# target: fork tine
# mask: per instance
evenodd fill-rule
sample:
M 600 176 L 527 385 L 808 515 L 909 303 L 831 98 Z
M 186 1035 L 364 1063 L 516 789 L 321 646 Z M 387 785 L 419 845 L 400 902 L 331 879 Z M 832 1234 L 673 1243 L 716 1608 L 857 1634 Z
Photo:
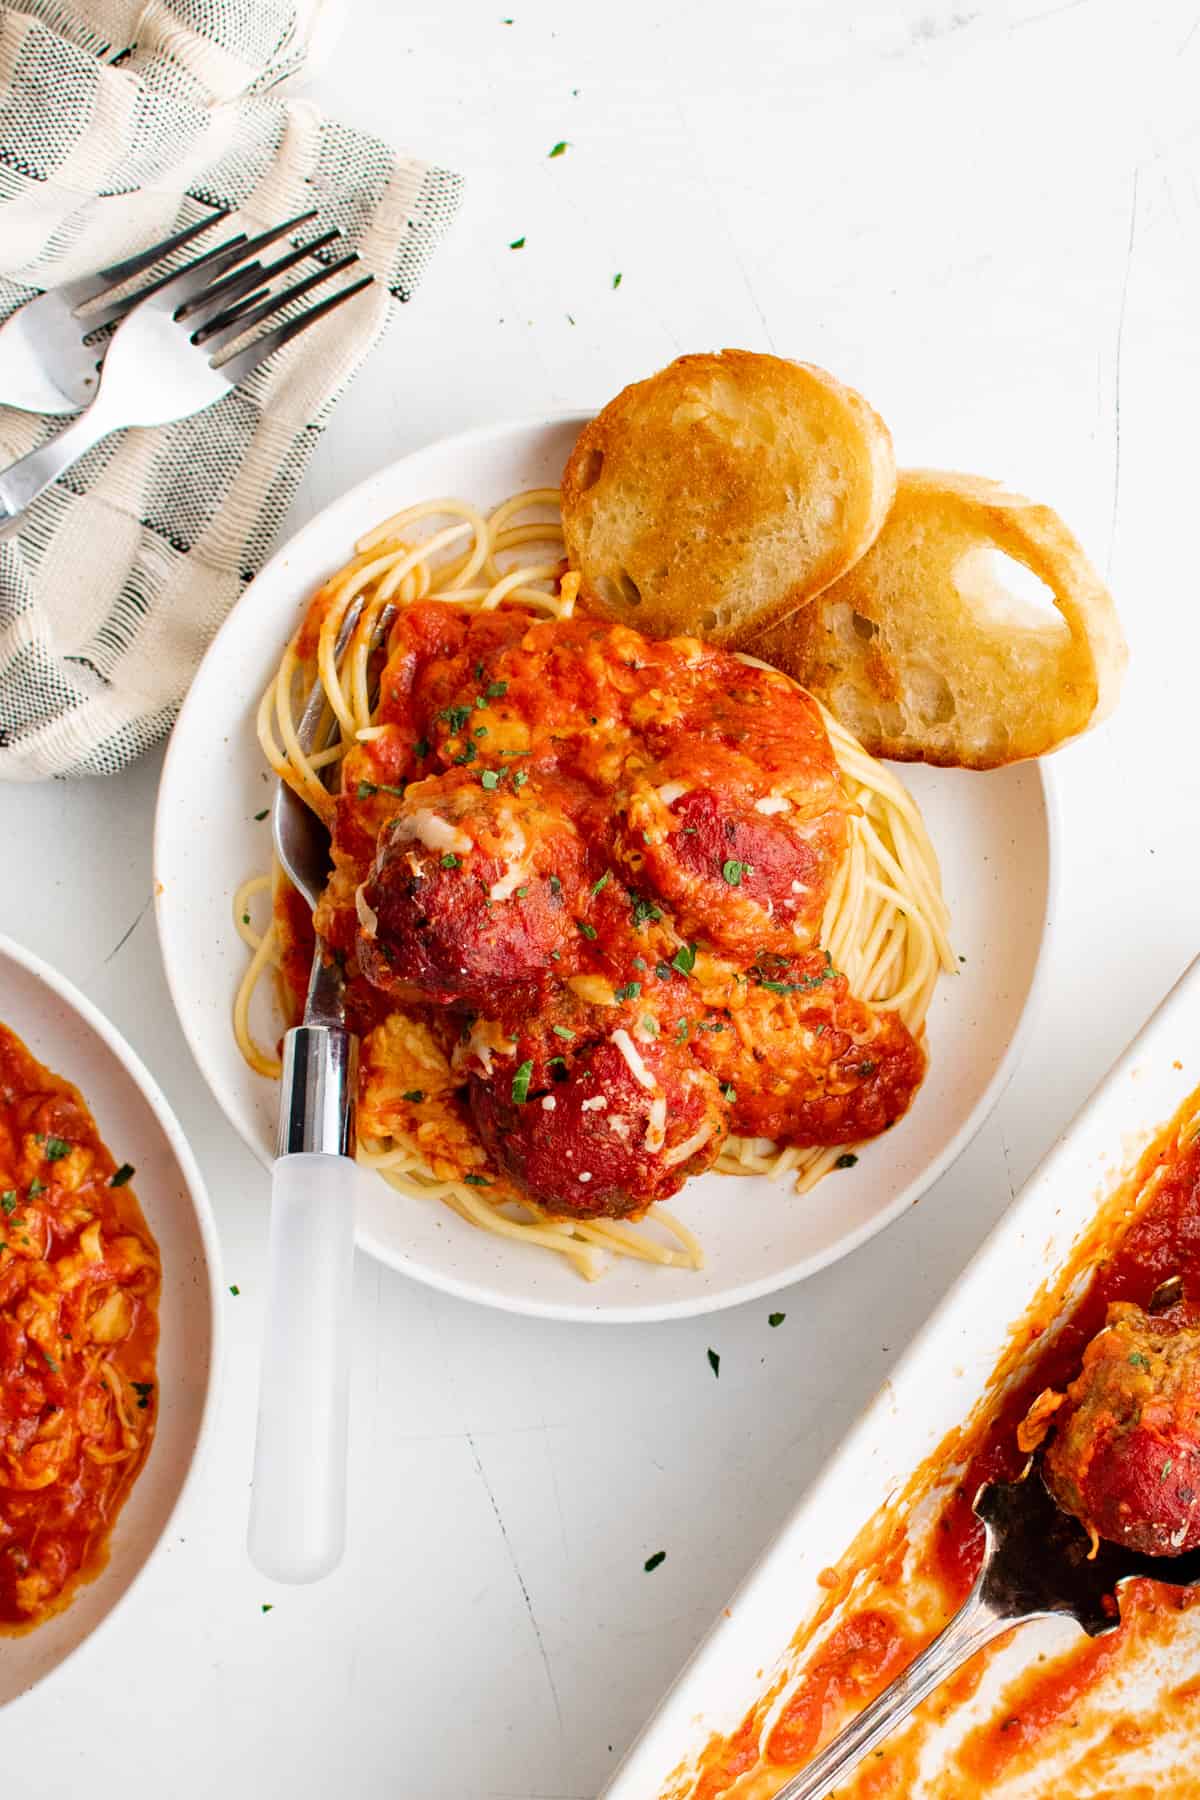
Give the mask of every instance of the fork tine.
M 213 211 L 210 215 L 164 239 L 144 251 L 98 271 L 94 278 L 97 298 L 105 290 L 122 285 L 137 276 L 227 218 L 229 214 L 229 208 L 221 208 Z
M 359 260 L 358 253 L 349 253 L 332 264 L 322 268 L 275 294 L 253 296 L 213 318 L 193 335 L 193 342 L 203 344 L 212 340 L 215 352 L 269 315 L 293 300 L 301 297 Z
M 263 270 L 264 279 L 269 281 L 312 254 L 336 240 L 342 235 L 340 228 L 334 227 L 317 237 L 297 246 L 286 255 L 265 266 Z
M 297 318 L 286 322 L 265 334 L 246 348 L 215 367 L 234 385 L 242 380 L 244 376 L 323 316 L 374 283 L 374 276 L 367 275 L 335 294 L 316 304 Z
M 250 239 L 243 232 L 190 262 L 181 270 L 167 273 L 125 299 L 86 315 L 84 321 L 89 333 L 121 318 L 142 300 L 178 282 L 181 303 L 195 298 L 211 280 L 213 275 L 221 274 L 316 216 L 318 209 L 310 209 Z M 201 274 L 202 280 L 190 279 L 197 274 Z
M 211 281 L 213 275 L 222 273 L 245 256 L 250 244 L 243 232 L 238 234 L 190 261 L 182 269 L 166 273 L 128 296 L 107 306 L 84 314 L 81 322 L 87 335 L 123 318 L 141 301 L 175 283 L 186 288 L 187 295 Z M 200 276 L 199 282 L 185 282 L 185 277 Z
M 266 269 L 256 260 L 245 266 L 236 266 L 232 272 L 204 289 L 193 299 L 182 304 L 175 313 L 176 320 L 185 320 L 193 313 L 203 310 L 210 314 L 214 304 L 219 302 L 222 308 L 245 296 L 250 289 L 263 284 L 268 278 Z

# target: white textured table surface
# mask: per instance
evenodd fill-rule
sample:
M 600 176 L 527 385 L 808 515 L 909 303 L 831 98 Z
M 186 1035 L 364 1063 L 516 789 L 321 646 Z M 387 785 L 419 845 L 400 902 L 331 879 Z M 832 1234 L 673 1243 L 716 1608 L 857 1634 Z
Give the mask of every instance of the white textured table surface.
M 591 9 L 552 0 L 431 0 L 402 8 L 364 0 L 313 93 L 323 105 L 470 175 L 466 208 L 418 296 L 339 412 L 316 456 L 293 522 L 401 451 L 479 420 L 599 401 L 682 350 L 745 344 L 815 359 L 862 388 L 893 426 L 899 460 L 979 469 L 1059 505 L 1112 578 L 1134 654 L 1123 706 L 1111 726 L 1056 761 L 1065 828 L 1059 947 L 1037 1033 L 1004 1102 L 969 1152 L 907 1219 L 805 1287 L 709 1321 L 596 1331 L 473 1311 L 360 1260 L 353 1406 L 352 1547 L 340 1572 L 319 1588 L 271 1591 L 244 1555 L 268 1186 L 202 1089 L 166 999 L 150 908 L 150 834 L 158 758 L 107 784 L 0 791 L 0 927 L 56 963 L 112 1016 L 158 1073 L 210 1180 L 226 1256 L 228 1353 L 217 1439 L 198 1498 L 122 1619 L 0 1725 L 5 1789 L 37 1796 L 411 1796 L 415 1800 L 590 1800 L 714 1613 L 1040 1155 L 1200 944 L 1200 762 L 1195 753 L 1199 626 L 1195 420 L 1200 411 L 1200 139 L 1194 126 L 1200 38 L 1193 6 L 1102 0 L 871 8 L 830 0 L 615 0 Z

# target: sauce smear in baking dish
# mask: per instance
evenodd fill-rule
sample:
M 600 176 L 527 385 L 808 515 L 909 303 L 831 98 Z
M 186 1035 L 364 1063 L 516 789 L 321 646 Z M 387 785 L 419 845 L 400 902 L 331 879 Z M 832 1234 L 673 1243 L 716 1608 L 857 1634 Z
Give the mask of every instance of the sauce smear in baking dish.
M 698 1765 L 668 1783 L 667 1800 L 768 1800 L 817 1750 L 910 1662 L 965 1599 L 983 1558 L 983 1530 L 970 1505 L 982 1482 L 1014 1480 L 1028 1460 L 1017 1433 L 1038 1394 L 1070 1385 L 1114 1302 L 1152 1312 L 1166 1329 L 1190 1330 L 1200 1317 L 1200 1092 L 1192 1096 L 1078 1249 L 1056 1299 L 1037 1306 L 1024 1322 L 1003 1391 L 916 1475 L 906 1491 L 906 1519 L 925 1501 L 934 1503 L 933 1526 L 917 1540 L 899 1520 L 866 1534 L 830 1578 L 830 1601 L 794 1640 L 796 1676 L 777 1680 L 730 1735 L 711 1739 Z M 1140 1579 L 1123 1589 L 1121 1627 L 1109 1637 L 1073 1641 L 1063 1653 L 1043 1657 L 1005 1684 L 983 1717 L 956 1734 L 953 1715 L 980 1690 L 996 1651 L 985 1651 L 949 1682 L 838 1790 L 839 1800 L 889 1800 L 918 1794 L 932 1800 L 974 1800 L 983 1794 L 1173 1796 L 1196 1795 L 1195 1759 L 1200 1738 L 1200 1593 Z M 1165 1489 L 1188 1474 L 1167 1457 L 1159 1472 Z M 1151 1708 L 1128 1684 L 1139 1675 L 1158 1690 Z M 1051 1786 L 1037 1785 L 1044 1767 Z
M 0 1633 L 29 1629 L 66 1604 L 80 1582 L 95 1576 L 106 1561 L 110 1532 L 149 1451 L 156 1417 L 157 1309 L 161 1278 L 158 1251 L 129 1183 L 134 1170 L 114 1162 L 79 1091 L 36 1061 L 16 1035 L 0 1024 Z

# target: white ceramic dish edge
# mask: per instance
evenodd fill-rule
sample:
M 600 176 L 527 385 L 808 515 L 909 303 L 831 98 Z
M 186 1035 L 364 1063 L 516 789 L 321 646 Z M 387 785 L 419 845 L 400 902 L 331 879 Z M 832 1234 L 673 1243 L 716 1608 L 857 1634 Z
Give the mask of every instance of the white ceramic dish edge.
M 712 1732 L 734 1728 L 763 1686 L 762 1672 L 770 1669 L 819 1598 L 818 1573 L 839 1559 L 858 1532 L 949 1432 L 965 1420 L 997 1366 L 1013 1328 L 1039 1287 L 1060 1268 L 1112 1185 L 1200 1082 L 1200 1063 L 1185 1054 L 1200 1038 L 1200 960 L 1190 966 L 1040 1164 L 963 1273 L 904 1353 L 890 1377 L 740 1587 L 631 1748 L 600 1800 L 653 1800 L 680 1766 L 691 1766 Z
M 103 1588 L 108 1569 L 82 1588 L 70 1607 L 33 1633 L 0 1641 L 0 1653 L 18 1654 L 24 1649 L 36 1651 L 46 1633 L 62 1629 L 77 1640 L 20 1679 L 15 1691 L 0 1697 L 0 1707 L 11 1705 L 60 1671 L 128 1605 L 170 1533 L 194 1497 L 212 1439 L 217 1411 L 223 1347 L 223 1320 L 217 1297 L 221 1290 L 221 1251 L 204 1178 L 167 1098 L 139 1056 L 101 1012 L 74 984 L 34 953 L 0 933 L 0 965 L 6 958 L 43 986 L 93 1033 L 125 1072 L 154 1117 L 179 1168 L 189 1194 L 202 1249 L 210 1274 L 207 1312 L 209 1352 L 206 1387 L 191 1461 L 170 1507 L 125 1585 L 90 1628 L 76 1635 L 72 1630 L 74 1613 L 86 1597 Z M 87 1104 L 99 1106 L 99 1098 L 80 1084 Z M 61 1066 L 54 1071 L 72 1080 L 72 1069 Z

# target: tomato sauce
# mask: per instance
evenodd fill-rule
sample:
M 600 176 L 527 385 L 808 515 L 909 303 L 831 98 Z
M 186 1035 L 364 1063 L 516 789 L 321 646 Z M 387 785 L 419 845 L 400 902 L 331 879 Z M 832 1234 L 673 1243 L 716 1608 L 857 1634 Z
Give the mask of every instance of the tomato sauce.
M 150 1450 L 157 1412 L 156 1359 L 160 1270 L 157 1250 L 130 1183 L 134 1170 L 116 1166 L 78 1090 L 39 1064 L 15 1035 L 0 1024 L 0 1633 L 27 1630 L 67 1603 L 78 1584 L 93 1577 L 105 1563 L 112 1526 Z
M 912 1559 L 902 1562 L 892 1538 L 852 1560 L 839 1578 L 838 1592 L 875 1570 L 862 1606 L 847 1613 L 822 1641 L 766 1737 L 763 1724 L 780 1686 L 759 1700 L 732 1735 L 709 1742 L 694 1776 L 680 1776 L 668 1790 L 672 1800 L 766 1800 L 918 1653 L 967 1595 L 982 1560 L 983 1530 L 970 1505 L 982 1482 L 1014 1480 L 1028 1460 L 1017 1443 L 1017 1427 L 1043 1388 L 1065 1389 L 1078 1374 L 1086 1346 L 1104 1326 L 1109 1304 L 1124 1300 L 1145 1308 L 1164 1279 L 1180 1276 L 1182 1295 L 1164 1319 L 1193 1325 L 1200 1316 L 1200 1134 L 1173 1124 L 1148 1153 L 1120 1196 L 1120 1227 L 1101 1224 L 1075 1254 L 1075 1300 L 1064 1310 L 1035 1312 L 1013 1347 L 1019 1371 L 964 1439 L 966 1450 L 959 1478 L 944 1488 L 938 1514 Z M 1119 1773 L 1122 1755 L 1143 1746 L 1153 1723 L 1132 1708 L 1123 1713 L 1111 1701 L 1140 1659 L 1158 1650 L 1172 1668 L 1171 1646 L 1192 1618 L 1200 1635 L 1200 1594 L 1141 1579 L 1123 1589 L 1120 1627 L 1102 1639 L 1081 1639 L 1062 1654 L 1037 1660 L 1006 1687 L 997 1715 L 971 1729 L 921 1793 L 970 1800 L 1034 1777 L 1041 1756 L 1060 1753 L 1078 1731 L 1086 1740 L 1069 1760 L 1073 1778 L 1031 1793 L 1130 1793 Z M 934 1696 L 919 1715 L 837 1791 L 844 1800 L 909 1794 L 922 1734 L 975 1693 L 994 1651 L 986 1651 Z M 1170 1713 L 1191 1725 L 1196 1708 L 1186 1682 L 1163 1688 L 1164 1730 Z M 1174 1771 L 1154 1786 L 1159 1796 L 1200 1792 Z M 915 1582 L 924 1592 L 923 1602 L 910 1602 Z M 798 1647 L 813 1631 L 811 1624 L 797 1636 Z M 1195 1112 L 1195 1096 L 1179 1116 Z

